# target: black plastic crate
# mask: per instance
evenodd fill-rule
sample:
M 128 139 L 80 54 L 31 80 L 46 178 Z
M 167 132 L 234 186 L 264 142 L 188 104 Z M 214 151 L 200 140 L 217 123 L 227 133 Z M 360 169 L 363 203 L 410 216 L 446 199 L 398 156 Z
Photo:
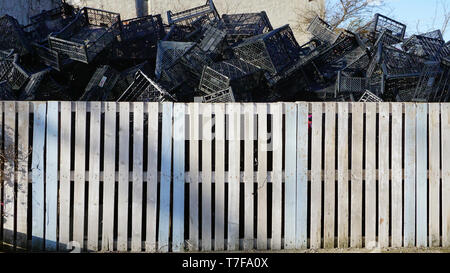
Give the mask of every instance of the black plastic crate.
M 13 55 L 14 50 L 5 51 L 1 51 L 0 49 L 0 81 L 2 81 L 5 79 L 9 72 L 12 68 L 13 62 L 17 62 L 18 56 L 17 54 Z
M 214 54 L 207 54 L 196 44 L 195 46 L 190 48 L 186 53 L 187 54 L 182 55 L 179 61 L 182 65 L 187 73 L 189 77 L 195 80 L 200 80 L 204 66 L 212 64 L 214 60 L 213 61 Z
M 162 87 L 140 70 L 136 74 L 133 82 L 128 88 L 120 97 L 117 101 L 134 101 L 155 102 L 174 101 L 174 98 L 165 90 Z
M 381 14 L 377 13 L 374 18 L 372 24 L 372 31 L 375 33 L 380 34 L 383 30 L 388 30 L 392 36 L 396 37 L 401 40 L 403 40 L 405 36 L 406 32 L 406 25 Z
M 15 93 L 10 87 L 10 86 L 7 81 L 0 81 L 0 100 L 2 101 L 11 100 L 15 100 L 17 99 Z
M 341 94 L 344 93 L 362 93 L 366 90 L 369 89 L 369 81 L 367 78 L 363 77 L 351 77 L 345 76 L 340 72 L 339 72 L 337 77 L 336 84 L 335 89 L 336 87 L 336 96 Z
M 191 48 L 195 46 L 195 43 L 186 42 L 164 41 L 159 41 L 158 44 L 155 73 L 156 79 L 159 79 L 164 71 L 168 69 L 179 61 L 182 56 L 188 52 Z
M 404 77 L 408 78 L 411 77 L 416 77 L 420 76 L 425 59 L 413 54 L 411 54 L 391 46 L 382 46 L 381 55 L 379 59 L 382 66 L 383 71 L 387 78 Z
M 169 41 L 188 42 L 192 42 L 197 41 L 201 34 L 201 28 L 195 29 L 197 30 L 192 30 L 192 28 L 186 26 L 180 25 L 172 25 L 166 30 L 166 34 L 162 40 L 165 41 Z
M 420 74 L 417 76 L 408 76 L 388 79 L 384 78 L 382 84 L 381 83 L 382 89 L 382 93 L 384 97 L 395 98 L 396 101 L 401 102 L 410 102 L 413 100 L 416 88 L 419 81 Z
M 430 31 L 419 35 L 426 37 L 436 39 L 443 41 L 444 41 L 444 40 L 441 30 L 437 29 L 439 30 Z
M 31 53 L 31 47 L 30 42 L 22 28 L 16 19 L 8 15 L 0 16 L 0 50 L 5 50 L 14 49 L 16 53 L 21 56 Z
M 43 43 L 47 41 L 48 37 L 51 33 L 60 31 L 69 23 L 74 19 L 78 11 L 79 10 L 68 4 L 64 3 L 56 8 L 46 11 L 41 12 L 41 13 L 34 16 L 30 17 L 31 24 L 23 27 L 30 40 L 35 41 L 39 43 Z
M 38 57 L 40 61 L 46 65 L 51 67 L 58 71 L 62 70 L 61 69 L 61 60 L 58 52 L 49 48 L 44 46 L 37 43 L 32 43 L 33 48 L 36 56 Z
M 437 102 L 449 102 L 450 100 L 450 58 L 446 59 L 443 59 L 441 63 L 441 74 L 438 80 L 436 80 L 434 91 L 431 97 L 430 101 Z
M 253 65 L 242 60 L 236 59 L 232 59 L 213 64 L 209 66 L 205 66 L 203 70 L 202 76 L 200 81 L 199 90 L 208 94 L 213 94 L 222 91 L 231 87 L 236 95 L 237 99 L 239 99 L 240 95 L 253 89 L 260 85 L 261 74 L 259 69 Z
M 234 99 L 233 91 L 231 87 L 228 88 L 220 91 L 219 91 L 206 95 L 202 97 L 202 102 L 205 103 L 222 103 L 235 102 L 235 97 Z
M 446 56 L 450 54 L 450 50 L 445 46 L 445 42 L 442 40 L 428 37 L 420 35 L 414 35 L 402 44 L 402 48 L 406 51 L 410 53 L 415 55 L 420 56 L 430 61 L 440 61 L 442 57 Z
M 181 86 L 185 85 L 182 89 L 186 90 L 187 86 L 186 83 L 190 83 L 190 86 L 194 86 L 197 87 L 198 85 L 204 65 L 211 64 L 213 61 L 203 52 L 199 49 L 196 43 L 186 42 L 160 41 L 158 45 L 155 74 L 157 80 L 167 91 L 171 92 Z
M 325 42 L 329 44 L 333 44 L 337 40 L 339 36 L 330 25 L 318 16 L 316 16 L 310 24 L 307 29 L 307 31 L 311 33 L 315 38 L 323 42 Z
M 203 52 L 207 53 L 210 57 L 214 59 L 223 52 L 223 51 L 228 45 L 226 39 L 226 32 L 215 27 L 211 25 L 207 24 L 208 25 L 203 26 L 203 33 L 199 42 L 198 46 Z
M 342 70 L 346 75 L 359 77 L 363 77 L 367 76 L 366 72 L 370 64 L 371 60 L 371 59 L 370 55 L 366 52 L 365 52 L 351 62 L 344 68 Z
M 227 40 L 230 45 L 236 44 L 244 39 L 254 36 L 269 32 L 273 30 L 273 28 L 267 15 L 266 12 L 263 11 L 259 13 L 250 13 L 230 14 L 226 14 L 222 15 L 222 19 L 220 23 L 220 28 L 224 30 L 227 36 Z
M 91 8 L 82 8 L 75 19 L 59 32 L 51 34 L 49 38 L 50 48 L 67 57 L 74 60 L 86 63 L 90 63 L 98 54 L 113 43 L 121 32 L 122 26 L 120 18 L 120 14 Z
M 378 36 L 373 46 L 372 51 L 376 50 L 380 44 L 385 45 L 395 45 L 403 42 L 403 40 L 393 35 L 392 34 L 389 30 L 385 29 L 378 35 Z
M 6 79 L 12 90 L 19 90 L 26 85 L 31 75 L 18 63 L 13 61 L 11 69 L 7 72 Z
M 166 35 L 164 26 L 162 22 L 161 15 L 151 15 L 122 21 L 122 30 L 119 41 L 114 48 L 114 56 L 120 58 L 143 59 L 147 59 L 154 58 L 156 54 L 157 44 L 158 41 L 163 39 Z
M 197 28 L 201 26 L 207 22 L 212 22 L 220 19 L 219 15 L 212 0 L 208 0 L 205 5 L 200 6 L 179 12 L 173 12 L 168 10 L 167 15 L 169 25 L 174 25 L 174 24 L 187 26 Z
M 113 94 L 112 91 L 120 77 L 120 73 L 114 69 L 107 65 L 103 65 L 97 69 L 86 87 L 84 94 L 81 96 L 80 100 L 85 101 L 113 101 L 117 99 L 121 94 Z
M 314 59 L 314 63 L 320 68 L 324 68 L 326 69 L 333 68 L 333 65 L 344 58 L 349 54 L 357 50 L 356 54 L 358 55 L 365 52 L 364 46 L 362 42 L 357 35 L 347 35 L 328 48 L 320 53 L 317 58 Z M 333 70 L 340 69 L 338 68 Z M 351 62 L 351 60 L 348 61 Z
M 49 69 L 45 69 L 45 70 L 35 73 L 30 76 L 29 80 L 21 93 L 20 92 L 19 99 L 22 100 L 35 101 L 58 100 L 71 100 L 71 97 L 67 93 L 67 88 L 57 83 L 52 76 Z
M 442 73 L 441 67 L 439 62 L 426 62 L 424 65 L 423 72 L 422 72 L 418 83 L 412 100 L 418 102 L 428 102 L 433 93 L 437 83 Z
M 233 50 L 236 56 L 268 72 L 273 76 L 287 69 L 296 63 L 300 57 L 300 47 L 295 38 L 289 25 L 285 25 L 268 33 L 263 34 L 246 39 L 240 44 L 234 47 Z

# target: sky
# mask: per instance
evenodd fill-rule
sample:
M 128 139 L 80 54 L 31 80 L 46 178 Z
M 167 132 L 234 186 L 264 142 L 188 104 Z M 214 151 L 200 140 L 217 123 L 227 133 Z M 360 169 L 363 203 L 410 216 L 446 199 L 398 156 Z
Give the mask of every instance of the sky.
M 450 0 L 384 0 L 385 5 L 379 13 L 381 13 L 397 20 L 407 25 L 407 34 L 415 34 L 417 31 L 417 23 L 419 20 L 419 31 L 424 32 L 433 29 L 441 28 L 443 21 L 443 13 L 442 2 L 447 6 L 447 12 L 450 12 Z M 446 41 L 450 41 L 450 24 L 444 38 Z M 380 0 L 372 0 L 376 3 Z M 334 2 L 338 0 L 330 0 Z M 435 9 L 437 5 L 439 9 Z M 436 17 L 436 21 L 432 19 Z

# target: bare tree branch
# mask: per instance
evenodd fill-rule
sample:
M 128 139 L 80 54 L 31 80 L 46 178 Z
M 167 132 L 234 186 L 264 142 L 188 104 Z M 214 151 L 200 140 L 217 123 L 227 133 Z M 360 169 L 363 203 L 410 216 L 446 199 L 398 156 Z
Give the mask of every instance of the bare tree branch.
M 295 26 L 300 32 L 306 32 L 306 28 L 316 15 L 318 15 L 330 24 L 334 28 L 337 30 L 346 29 L 356 31 L 360 30 L 369 24 L 375 10 L 380 9 L 384 6 L 384 0 L 380 0 L 376 1 L 372 0 L 340 0 L 334 3 L 330 1 L 326 1 L 326 5 L 321 9 L 317 10 L 316 6 L 299 12 L 297 26 Z

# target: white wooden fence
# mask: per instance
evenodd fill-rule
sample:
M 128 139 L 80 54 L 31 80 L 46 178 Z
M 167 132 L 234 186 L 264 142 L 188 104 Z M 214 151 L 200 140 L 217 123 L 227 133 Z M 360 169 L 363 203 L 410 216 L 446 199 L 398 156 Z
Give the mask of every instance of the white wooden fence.
M 2 206 L 1 239 L 3 245 L 18 249 L 64 251 L 78 245 L 84 251 L 136 251 L 159 252 L 327 248 L 394 247 L 450 247 L 450 104 L 376 103 L 333 103 L 209 104 L 62 102 L 1 102 L 2 164 Z

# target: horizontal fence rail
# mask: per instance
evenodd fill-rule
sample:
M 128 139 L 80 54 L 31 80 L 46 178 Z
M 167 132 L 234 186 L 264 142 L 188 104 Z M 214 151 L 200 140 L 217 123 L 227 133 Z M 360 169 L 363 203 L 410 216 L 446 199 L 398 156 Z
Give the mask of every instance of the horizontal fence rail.
M 219 104 L 80 102 L 24 102 L 0 101 L 0 126 L 1 206 L 0 241 L 10 250 L 59 251 L 181 252 L 187 251 L 287 250 L 329 248 L 419 247 L 450 247 L 450 160 L 446 155 L 450 154 L 450 104 L 311 102 L 258 104 L 229 103 Z

